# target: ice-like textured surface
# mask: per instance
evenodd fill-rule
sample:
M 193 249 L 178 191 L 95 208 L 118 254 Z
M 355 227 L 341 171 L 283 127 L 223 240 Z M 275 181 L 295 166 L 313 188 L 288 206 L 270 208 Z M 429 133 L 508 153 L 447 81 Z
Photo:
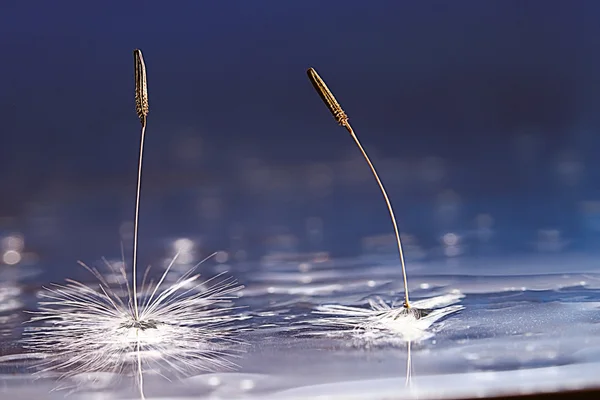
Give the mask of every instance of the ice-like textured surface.
M 436 321 L 428 328 L 433 335 L 410 345 L 412 377 L 406 386 L 408 344 L 395 341 L 367 347 L 347 335 L 311 335 L 324 327 L 314 325 L 317 307 L 333 303 L 364 310 L 377 295 L 387 302 L 402 299 L 402 285 L 395 261 L 370 258 L 340 261 L 316 260 L 276 262 L 244 268 L 232 266 L 231 273 L 246 285 L 237 304 L 247 306 L 241 311 L 252 318 L 242 321 L 255 329 L 241 332 L 241 337 L 250 343 L 246 353 L 235 361 L 239 366 L 238 371 L 197 374 L 171 383 L 152 371 L 145 371 L 145 397 L 166 399 L 201 398 L 311 399 L 316 397 L 333 399 L 420 398 L 449 398 L 585 388 L 597 386 L 600 369 L 600 270 L 592 256 L 563 255 L 546 259 L 541 256 L 506 259 L 456 259 L 448 262 L 411 263 L 409 273 L 412 300 L 459 294 L 465 295 L 457 304 L 465 307 Z M 21 310 L 33 308 L 39 283 L 24 281 L 15 275 L 0 286 L 2 348 L 0 397 L 15 399 L 62 398 L 74 388 L 70 398 L 139 398 L 132 377 L 100 372 L 78 375 L 58 383 L 53 377 L 34 379 L 29 368 L 35 363 L 35 354 L 25 354 L 19 344 L 23 321 L 28 318 Z M 217 270 L 209 265 L 201 273 L 211 277 Z M 56 392 L 57 385 L 65 389 Z

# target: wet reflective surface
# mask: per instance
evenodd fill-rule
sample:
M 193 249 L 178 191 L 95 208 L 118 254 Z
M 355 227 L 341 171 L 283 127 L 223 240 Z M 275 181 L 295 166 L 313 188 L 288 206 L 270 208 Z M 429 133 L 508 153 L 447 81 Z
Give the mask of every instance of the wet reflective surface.
M 270 167 L 248 161 L 243 179 L 211 186 L 202 184 L 168 189 L 149 180 L 148 195 L 142 199 L 138 279 L 170 289 L 202 258 L 217 253 L 196 270 L 202 276 L 180 287 L 185 296 L 211 291 L 211 279 L 235 278 L 243 286 L 230 301 L 234 308 L 224 313 L 233 334 L 227 349 L 210 347 L 202 329 L 208 325 L 201 313 L 172 324 L 167 314 L 136 321 L 127 315 L 98 334 L 75 338 L 72 353 L 84 358 L 71 365 L 69 358 L 60 360 L 66 368 L 41 372 L 53 354 L 25 345 L 25 331 L 39 326 L 27 322 L 40 307 L 42 288 L 71 278 L 99 291 L 99 281 L 76 260 L 100 271 L 105 284 L 128 305 L 123 273 L 131 280 L 132 202 L 126 187 L 84 192 L 57 191 L 42 202 L 25 204 L 19 217 L 0 219 L 0 394 L 7 398 L 121 398 L 141 398 L 140 380 L 145 398 L 312 398 L 320 396 L 343 398 L 445 398 L 562 390 L 595 386 L 600 364 L 600 261 L 599 209 L 596 197 L 556 192 L 554 196 L 478 196 L 444 188 L 438 180 L 444 163 L 430 159 L 414 172 L 421 180 L 434 179 L 434 185 L 400 197 L 398 213 L 407 262 L 411 302 L 432 313 L 405 313 L 401 308 L 404 293 L 394 240 L 384 207 L 367 185 L 369 174 L 348 173 L 352 163 L 311 168 L 317 180 L 287 180 L 286 176 L 302 176 L 304 169 Z M 208 351 L 226 353 L 225 361 L 206 366 L 198 361 Z M 384 164 L 383 172 L 394 178 L 394 163 Z M 177 259 L 162 280 L 162 276 L 177 253 Z M 60 331 L 68 340 L 69 328 Z M 143 340 L 145 348 L 133 346 Z
M 433 323 L 430 338 L 409 344 L 405 340 L 366 342 L 355 334 L 329 335 L 328 328 L 314 323 L 321 316 L 313 312 L 319 305 L 336 304 L 367 309 L 369 300 L 378 297 L 385 301 L 402 301 L 401 275 L 393 255 L 370 255 L 349 259 L 329 259 L 325 253 L 282 256 L 274 253 L 257 263 L 228 263 L 224 254 L 201 265 L 199 271 L 206 279 L 225 270 L 245 285 L 234 302 L 240 309 L 236 311 L 237 337 L 247 343 L 243 351 L 232 360 L 237 370 L 193 372 L 169 381 L 151 363 L 143 369 L 145 398 L 311 398 L 324 395 L 333 398 L 446 398 L 573 389 L 597 385 L 597 372 L 600 368 L 600 273 L 595 256 L 582 254 L 535 255 L 515 257 L 469 257 L 411 262 L 409 268 L 412 301 L 451 294 L 465 295 L 459 302 L 464 308 Z M 24 321 L 30 317 L 22 311 L 35 309 L 44 264 L 41 260 L 34 264 L 3 265 L 0 291 L 2 327 L 1 392 L 8 398 L 62 398 L 68 393 L 77 398 L 138 398 L 135 373 L 85 372 L 57 380 L 59 374 L 31 375 L 40 356 L 23 350 L 20 344 Z M 191 265 L 181 262 L 170 275 L 173 280 Z M 571 272 L 562 271 L 567 264 Z

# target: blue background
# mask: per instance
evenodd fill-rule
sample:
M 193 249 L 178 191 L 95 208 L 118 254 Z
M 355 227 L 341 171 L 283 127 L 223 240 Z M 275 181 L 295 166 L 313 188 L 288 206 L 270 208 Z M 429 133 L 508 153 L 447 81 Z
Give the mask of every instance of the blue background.
M 464 254 L 541 251 L 596 250 L 600 228 L 598 140 L 600 93 L 600 27 L 597 22 L 600 5 L 595 1 L 425 1 L 205 1 L 147 2 L 5 1 L 0 5 L 0 231 L 24 236 L 27 249 L 43 258 L 70 260 L 119 253 L 120 225 L 132 218 L 139 124 L 134 111 L 132 49 L 141 48 L 147 64 L 150 104 L 141 223 L 142 259 L 148 263 L 171 238 L 192 237 L 208 251 L 244 249 L 247 258 L 256 258 L 273 251 L 328 251 L 335 255 L 355 255 L 361 252 L 361 242 L 366 236 L 392 233 L 382 197 L 347 133 L 335 123 L 305 77 L 306 67 L 315 67 L 338 98 L 389 188 L 402 231 L 412 236 L 431 258 L 447 233 L 457 233 L 465 243 Z M 288 233 L 297 238 L 291 245 L 284 239 Z M 488 230 L 494 233 L 493 240 L 482 240 Z

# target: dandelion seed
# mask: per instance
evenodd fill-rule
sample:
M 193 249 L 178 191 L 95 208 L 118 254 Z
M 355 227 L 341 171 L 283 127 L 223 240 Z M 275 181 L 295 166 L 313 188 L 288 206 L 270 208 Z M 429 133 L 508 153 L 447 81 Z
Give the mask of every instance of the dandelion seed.
M 380 299 L 369 303 L 371 309 L 367 309 L 337 305 L 322 306 L 317 309 L 318 313 L 334 315 L 334 317 L 313 321 L 314 325 L 331 325 L 362 333 L 360 338 L 376 342 L 385 339 L 398 340 L 410 343 L 428 337 L 432 334 L 426 331 L 434 322 L 451 313 L 458 311 L 463 306 L 453 306 L 432 310 L 427 309 L 426 304 L 436 304 L 447 297 L 419 301 L 411 304 L 409 300 L 409 293 L 406 269 L 400 233 L 391 202 L 374 166 L 350 124 L 348 117 L 325 83 L 313 68 L 309 68 L 307 72 L 309 79 L 337 122 L 347 129 L 368 165 L 380 189 L 386 204 L 394 230 L 399 256 L 403 278 L 404 292 L 404 299 L 402 307 L 387 304 Z M 453 302 L 458 301 L 459 298 L 451 297 Z
M 361 152 L 366 162 L 367 162 L 385 200 L 395 233 L 404 282 L 404 308 L 410 308 L 411 306 L 409 301 L 407 277 L 402 245 L 398 227 L 392 206 L 384 186 L 377 173 L 375 168 L 359 140 L 349 122 L 347 116 L 331 92 L 314 68 L 309 68 L 307 72 L 309 79 L 328 108 L 338 123 L 346 128 Z
M 231 278 L 222 279 L 218 276 L 203 283 L 194 272 L 199 264 L 191 269 L 170 286 L 161 287 L 174 262 L 175 257 L 156 284 L 147 286 L 140 294 L 139 318 L 135 317 L 130 290 L 124 269 L 117 271 L 109 264 L 112 272 L 121 274 L 122 278 L 117 285 L 109 285 L 104 277 L 95 269 L 85 266 L 98 280 L 97 288 L 72 280 L 63 285 L 53 284 L 42 291 L 38 310 L 31 319 L 32 323 L 43 323 L 39 326 L 29 327 L 25 333 L 25 347 L 37 353 L 42 359 L 40 372 L 57 372 L 64 378 L 83 373 L 106 372 L 122 374 L 132 367 L 137 368 L 138 357 L 154 371 L 160 371 L 161 375 L 187 375 L 191 373 L 235 368 L 235 364 L 228 359 L 243 350 L 242 342 L 232 337 L 237 328 L 231 325 L 235 318 L 228 314 L 233 308 L 230 302 L 236 298 L 235 292 L 242 288 Z
M 118 277 L 116 284 L 110 284 L 99 271 L 80 262 L 98 280 L 97 287 L 72 280 L 63 285 L 53 284 L 42 291 L 40 305 L 29 322 L 36 324 L 25 331 L 24 346 L 42 358 L 40 373 L 58 372 L 61 378 L 72 377 L 79 374 L 109 372 L 120 374 L 131 371 L 135 373 L 140 395 L 144 399 L 143 379 L 145 367 L 166 377 L 173 375 L 185 375 L 196 372 L 231 369 L 237 366 L 229 359 L 243 350 L 242 342 L 233 335 L 239 328 L 231 325 L 237 318 L 228 314 L 235 308 L 230 304 L 241 287 L 231 278 L 221 279 L 222 274 L 202 283 L 194 272 L 201 262 L 181 276 L 175 283 L 167 286 L 165 280 L 177 257 L 172 260 L 156 284 L 146 282 L 148 275 L 147 269 L 139 294 L 137 280 L 137 252 L 143 153 L 148 111 L 148 94 L 145 64 L 140 50 L 134 50 L 135 95 L 136 111 L 142 124 L 139 154 L 135 208 L 132 277 L 131 284 L 124 268 L 125 260 L 118 269 L 106 262 L 111 272 Z

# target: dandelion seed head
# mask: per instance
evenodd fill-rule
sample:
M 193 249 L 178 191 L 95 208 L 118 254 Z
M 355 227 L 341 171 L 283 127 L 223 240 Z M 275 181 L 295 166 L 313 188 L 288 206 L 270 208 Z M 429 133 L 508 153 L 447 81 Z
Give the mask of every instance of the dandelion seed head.
M 88 268 L 98 280 L 96 287 L 71 280 L 64 285 L 51 285 L 41 292 L 38 310 L 32 313 L 31 324 L 25 331 L 25 347 L 39 355 L 41 359 L 39 372 L 58 372 L 63 377 L 71 377 L 83 373 L 103 372 L 124 373 L 138 367 L 156 371 L 163 375 L 176 375 L 185 376 L 193 373 L 235 369 L 236 365 L 231 359 L 244 349 L 243 342 L 234 337 L 237 330 L 233 322 L 238 318 L 230 314 L 235 293 L 242 288 L 235 280 L 219 276 L 202 282 L 197 275 L 193 275 L 194 267 L 173 283 L 163 285 L 174 259 L 157 283 L 144 285 L 138 299 L 139 307 L 139 318 L 134 314 L 132 293 L 125 278 L 110 284 L 97 270 Z M 124 269 L 115 272 L 113 265 L 107 263 L 111 268 L 114 275 L 126 276 Z
M 409 308 L 387 303 L 379 297 L 368 301 L 369 308 L 355 306 L 329 305 L 320 306 L 313 312 L 327 316 L 310 321 L 311 326 L 325 328 L 321 330 L 315 330 L 310 334 L 333 337 L 351 337 L 355 345 L 377 345 L 388 344 L 397 345 L 409 342 L 417 342 L 431 338 L 433 334 L 429 329 L 433 324 L 445 316 L 463 309 L 462 305 L 452 305 L 460 300 L 465 295 L 455 293 L 413 302 L 413 306 Z

